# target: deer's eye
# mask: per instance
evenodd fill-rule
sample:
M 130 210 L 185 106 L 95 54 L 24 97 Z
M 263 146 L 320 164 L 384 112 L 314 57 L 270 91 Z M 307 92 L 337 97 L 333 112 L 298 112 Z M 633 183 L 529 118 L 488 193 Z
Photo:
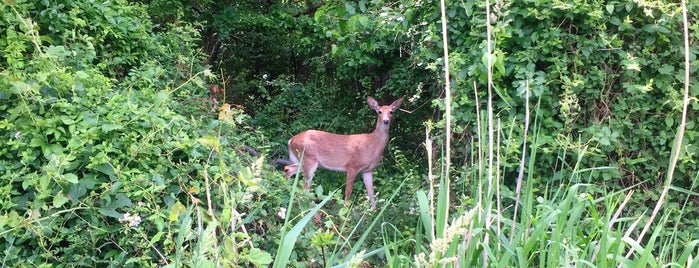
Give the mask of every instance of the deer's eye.
M 380 110 L 377 111 L 378 114 L 382 114 L 382 111 Z

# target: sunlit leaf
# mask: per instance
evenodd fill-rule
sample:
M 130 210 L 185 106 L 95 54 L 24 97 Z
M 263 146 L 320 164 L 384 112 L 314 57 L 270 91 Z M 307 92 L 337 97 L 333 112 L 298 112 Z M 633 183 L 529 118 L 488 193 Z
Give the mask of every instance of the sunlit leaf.
M 68 174 L 64 174 L 64 179 L 69 182 L 75 184 L 79 182 L 78 178 L 75 174 L 71 173 L 66 173 Z
M 180 214 L 187 211 L 187 209 L 184 205 L 179 202 L 176 202 L 172 207 L 168 215 L 168 218 L 170 222 L 178 221 L 177 220 Z
M 220 143 L 219 139 L 213 136 L 203 136 L 205 137 L 198 138 L 197 141 L 199 143 L 202 145 L 212 148 L 218 148 L 220 147 Z
M 59 191 L 58 193 L 54 194 L 53 199 L 53 206 L 57 208 L 60 207 L 62 207 L 65 203 L 69 201 L 68 196 L 67 198 L 63 192 L 64 191 Z
M 271 254 L 265 251 L 261 250 L 257 248 L 251 248 L 248 257 L 249 262 L 256 266 L 257 267 L 268 267 L 270 263 L 271 264 L 273 260 Z

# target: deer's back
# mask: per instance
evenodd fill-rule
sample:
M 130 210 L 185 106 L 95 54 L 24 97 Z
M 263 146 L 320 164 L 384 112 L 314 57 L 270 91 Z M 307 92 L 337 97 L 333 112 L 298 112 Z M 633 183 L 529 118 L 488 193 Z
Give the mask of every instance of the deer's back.
M 383 138 L 378 138 L 372 134 L 362 134 L 344 135 L 316 130 L 307 130 L 292 137 L 289 141 L 289 148 L 299 159 L 304 158 L 304 161 L 317 161 L 322 167 L 333 170 L 340 171 L 344 171 L 350 166 L 361 171 L 369 171 L 374 169 L 378 164 L 386 144 L 387 137 Z

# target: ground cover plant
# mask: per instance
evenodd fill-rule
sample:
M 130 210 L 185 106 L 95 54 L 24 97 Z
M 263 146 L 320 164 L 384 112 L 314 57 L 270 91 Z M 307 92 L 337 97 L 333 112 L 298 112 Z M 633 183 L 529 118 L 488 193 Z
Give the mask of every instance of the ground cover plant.
M 572 266 L 609 267 L 697 267 L 698 244 L 696 140 L 698 31 L 696 2 L 630 1 L 405 1 L 401 0 L 317 1 L 35 1 L 5 0 L 0 7 L 0 265 L 4 267 L 105 267 L 549 267 Z M 306 128 L 346 134 L 371 132 L 377 118 L 364 102 L 371 95 L 383 104 L 405 96 L 391 127 L 391 135 L 381 164 L 374 173 L 377 210 L 371 212 L 364 186 L 357 182 L 348 206 L 343 203 L 344 174 L 318 170 L 310 190 L 303 190 L 300 176 L 284 179 L 287 139 Z

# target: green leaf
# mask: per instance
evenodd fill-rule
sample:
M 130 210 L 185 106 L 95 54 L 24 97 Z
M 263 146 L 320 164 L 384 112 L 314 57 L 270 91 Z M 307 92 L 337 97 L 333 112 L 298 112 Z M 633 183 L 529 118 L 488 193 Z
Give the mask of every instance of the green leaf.
M 667 64 L 663 64 L 658 70 L 659 73 L 662 74 L 670 74 L 674 72 L 674 67 L 671 65 Z
M 201 144 L 208 147 L 213 148 L 219 148 L 220 144 L 219 139 L 213 136 L 203 136 L 205 137 L 198 138 L 197 141 Z
M 154 102 L 156 106 L 160 106 L 167 101 L 169 97 L 169 93 L 165 90 L 161 90 L 155 95 Z
M 433 224 L 432 219 L 429 213 L 430 203 L 428 198 L 424 191 L 421 190 L 416 192 L 420 211 L 420 218 L 423 226 L 428 237 L 428 241 L 433 242 L 432 232 Z
M 168 216 L 169 221 L 172 222 L 176 221 L 181 213 L 186 211 L 187 210 L 185 206 L 178 201 L 172 207 Z
M 64 176 L 65 180 L 73 184 L 77 184 L 79 181 L 77 175 L 76 175 L 72 173 L 66 173 L 68 174 L 64 174 Z
M 304 227 L 310 222 L 312 217 L 319 211 L 322 206 L 334 196 L 337 191 L 337 189 L 327 196 L 318 204 L 312 209 L 300 220 L 287 232 L 282 233 L 281 238 L 281 242 L 278 247 L 277 253 L 274 262 L 273 267 L 277 268 L 284 267 L 288 267 L 290 257 L 297 240 L 301 234 Z M 285 225 L 283 228 L 287 228 Z
M 166 233 L 164 232 L 159 232 L 155 234 L 149 241 L 148 247 L 150 247 L 152 246 L 159 241 L 160 241 L 161 237 Z
M 614 10 L 614 5 L 612 4 L 607 4 L 606 7 L 606 11 L 610 14 L 612 14 Z
M 101 127 L 101 128 L 104 133 L 108 133 L 114 130 L 119 130 L 124 128 L 123 126 L 115 124 L 103 124 Z
M 70 51 L 67 51 L 64 46 L 48 46 L 50 47 L 46 48 L 46 54 L 51 57 L 62 58 L 64 58 L 70 55 L 71 54 Z
M 118 219 L 121 218 L 122 215 L 114 209 L 112 208 L 102 208 L 98 209 L 98 212 L 103 215 L 106 216 Z
M 325 12 L 325 8 L 323 7 L 317 9 L 314 15 L 314 19 L 316 23 L 319 23 L 321 18 L 322 18 Z
M 110 203 L 110 207 L 117 208 L 129 207 L 132 206 L 132 203 L 130 199 L 126 195 L 122 193 L 118 193 L 116 196 L 116 197 L 113 202 Z
M 103 163 L 103 164 L 96 165 L 92 167 L 92 169 L 100 172 L 110 177 L 111 178 L 115 176 L 116 176 L 116 174 L 113 166 L 107 163 Z
M 206 259 L 202 259 L 204 258 L 197 260 L 195 267 L 209 268 L 209 267 L 213 268 L 217 266 L 216 265 L 213 261 Z
M 200 88 L 206 88 L 206 84 L 202 78 L 197 76 L 198 77 L 195 77 L 191 80 L 194 85 Z
M 256 266 L 257 267 L 267 267 L 273 262 L 272 257 L 270 253 L 264 251 L 257 248 L 252 248 L 249 253 L 248 258 L 249 262 Z
M 661 26 L 658 25 L 656 28 L 658 32 L 662 33 L 663 34 L 670 34 L 671 32 L 670 30 L 665 27 Z
M 665 118 L 665 123 L 667 127 L 672 127 L 674 123 L 674 119 L 671 117 L 669 116 Z
M 358 3 L 358 7 L 359 5 L 360 12 L 366 12 L 367 9 L 366 4 L 366 0 L 360 0 Z
M 62 190 L 60 191 L 54 195 L 53 200 L 53 206 L 56 208 L 62 207 L 65 203 L 69 201 L 69 199 L 63 194 Z
M 364 27 L 368 27 L 369 23 L 369 18 L 366 16 L 362 15 L 361 14 L 358 18 L 360 24 Z
M 347 14 L 352 15 L 353 15 L 357 12 L 356 11 L 353 5 L 349 3 L 345 3 L 345 9 L 347 13 Z

